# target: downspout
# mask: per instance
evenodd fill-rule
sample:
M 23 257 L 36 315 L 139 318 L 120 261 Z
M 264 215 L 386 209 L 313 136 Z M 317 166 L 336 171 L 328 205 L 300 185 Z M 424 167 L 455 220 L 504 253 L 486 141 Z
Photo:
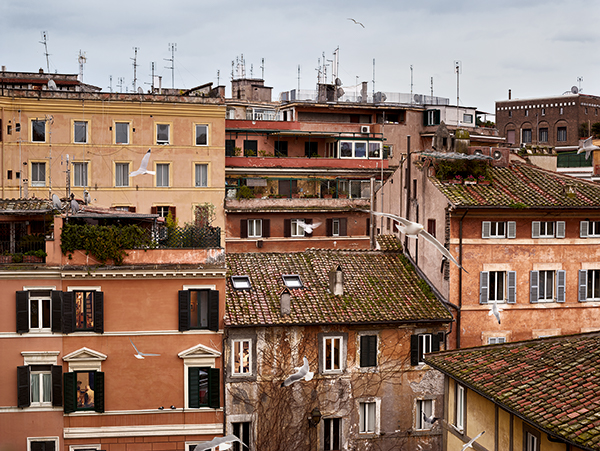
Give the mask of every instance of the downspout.
M 2 153 L 1 162 L 1 169 L 0 174 L 5 174 L 5 137 L 1 136 L 4 129 L 6 129 L 4 113 L 5 111 L 2 106 L 0 116 L 0 124 L 3 130 L 0 130 L 1 146 L 1 155 Z M 4 177 L 0 177 L 2 180 L 2 198 L 6 198 L 5 193 L 5 184 Z M 16 178 L 16 173 L 15 176 Z
M 410 221 L 410 209 L 411 187 L 411 166 L 410 143 L 410 134 L 407 137 L 407 173 L 405 182 L 406 186 L 406 207 L 405 218 Z M 409 253 L 408 246 L 408 238 L 405 234 L 404 246 L 406 253 Z
M 458 301 L 457 322 L 457 336 L 456 343 L 457 349 L 460 349 L 461 324 L 462 304 L 462 293 L 463 271 L 462 269 L 459 269 L 459 297 Z M 462 249 L 463 241 L 463 220 L 468 213 L 468 208 L 460 219 L 459 224 L 459 258 L 458 260 L 461 267 L 463 263 L 462 259 L 463 255 Z

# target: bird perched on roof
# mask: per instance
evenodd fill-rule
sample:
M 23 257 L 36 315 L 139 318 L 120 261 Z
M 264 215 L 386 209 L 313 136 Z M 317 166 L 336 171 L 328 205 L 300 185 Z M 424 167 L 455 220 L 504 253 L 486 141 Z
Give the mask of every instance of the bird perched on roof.
M 86 189 L 84 192 L 84 201 L 86 205 L 89 205 L 91 202 L 91 197 L 88 191 Z
M 410 221 L 397 215 L 373 211 L 361 210 L 361 211 L 374 214 L 375 215 L 390 218 L 398 222 L 396 225 L 399 231 L 409 237 L 416 238 L 422 237 L 434 245 L 438 251 L 448 258 L 457 266 L 464 271 L 467 272 L 455 259 L 447 249 L 432 235 L 425 231 L 423 225 Z
M 241 442 L 237 436 L 233 435 L 228 435 L 224 437 L 217 437 L 213 438 L 213 440 L 197 444 L 193 451 L 203 451 L 211 449 L 219 445 L 219 450 L 225 450 L 231 448 L 233 442 Z
M 594 145 L 592 141 L 592 137 L 590 135 L 590 137 L 584 140 L 580 141 L 581 146 L 580 147 L 577 152 L 577 154 L 579 154 L 585 151 L 586 153 L 586 157 L 585 155 L 586 160 L 590 158 L 589 157 L 592 151 L 600 149 L 600 147 Z
M 482 432 L 473 438 L 467 443 L 462 447 L 461 451 L 465 451 L 468 448 L 472 448 L 473 450 L 473 444 L 479 437 L 485 433 L 485 431 L 482 431 Z
M 428 423 L 433 425 L 439 418 L 438 417 L 434 417 L 433 414 L 431 416 L 427 416 L 425 412 L 426 411 L 422 411 L 422 417 L 424 422 Z
M 308 224 L 301 220 L 297 220 L 297 225 L 303 229 L 307 234 L 312 234 L 313 230 L 322 224 L 320 223 L 322 222 L 311 223 L 313 224 Z
M 143 353 L 139 351 L 130 338 L 130 341 L 136 352 L 136 353 L 134 356 L 135 358 L 140 359 L 144 359 L 146 355 L 147 356 L 160 356 L 160 354 Z
M 313 378 L 314 372 L 309 372 L 309 364 L 308 359 L 305 357 L 303 358 L 304 363 L 302 367 L 296 367 L 297 372 L 288 377 L 281 385 L 281 387 L 288 386 L 302 379 L 309 381 Z
M 491 307 L 488 313 L 488 316 L 490 316 L 494 315 L 496 318 L 498 322 L 498 324 L 501 324 L 500 313 L 503 309 L 498 307 L 496 302 L 493 302 Z
M 156 171 L 151 171 L 147 170 L 147 169 L 149 162 L 151 153 L 151 149 L 149 148 L 142 160 L 139 169 L 130 173 L 129 176 L 132 177 L 139 175 L 143 175 L 147 174 L 154 175 Z
M 77 213 L 81 208 L 78 201 L 75 199 L 73 194 L 71 194 L 71 198 L 70 205 L 72 213 Z
M 354 22 L 355 24 L 359 25 L 364 28 L 366 27 L 361 23 L 352 18 L 348 18 L 348 20 L 350 20 Z

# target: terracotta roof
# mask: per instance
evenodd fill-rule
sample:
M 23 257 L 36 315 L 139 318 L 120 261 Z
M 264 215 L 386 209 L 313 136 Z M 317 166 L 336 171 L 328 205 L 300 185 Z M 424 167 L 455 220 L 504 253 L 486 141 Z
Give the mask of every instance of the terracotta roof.
M 25 199 L 0 199 L 0 215 L 16 215 L 39 214 L 51 212 L 53 211 L 53 205 L 51 201 L 44 199 L 29 198 Z
M 560 437 L 586 449 L 600 450 L 600 352 L 600 333 L 592 333 L 573 336 L 547 338 L 535 340 L 436 353 L 424 357 L 427 363 L 542 430 L 552 435 Z
M 321 250 L 312 249 L 304 252 L 294 253 L 267 253 L 227 254 L 227 276 L 249 276 L 252 288 L 248 290 L 237 290 L 233 288 L 230 277 L 227 278 L 227 300 L 225 323 L 229 326 L 298 324 L 437 321 L 450 322 L 452 317 L 445 307 L 435 298 L 424 281 L 418 278 L 413 269 L 402 254 L 397 252 Z M 280 315 L 280 293 L 285 287 L 281 275 L 299 275 L 305 289 L 291 289 L 291 315 Z M 329 291 L 329 271 L 340 265 L 342 269 L 344 280 L 344 295 L 336 296 Z
M 522 164 L 511 164 L 507 167 L 493 167 L 488 170 L 493 182 L 489 185 L 455 185 L 442 182 L 434 177 L 429 178 L 432 182 L 447 198 L 451 203 L 458 207 L 498 207 L 521 208 L 600 208 L 600 184 L 572 177 L 530 165 Z

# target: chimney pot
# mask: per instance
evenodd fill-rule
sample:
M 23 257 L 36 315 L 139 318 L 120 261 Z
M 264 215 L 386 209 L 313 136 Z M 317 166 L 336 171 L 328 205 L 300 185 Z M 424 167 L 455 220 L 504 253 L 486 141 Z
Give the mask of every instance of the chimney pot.
M 329 272 L 330 291 L 335 295 L 343 295 L 344 291 L 343 282 L 343 274 L 342 269 L 340 265 L 338 265 L 337 268 L 333 269 Z

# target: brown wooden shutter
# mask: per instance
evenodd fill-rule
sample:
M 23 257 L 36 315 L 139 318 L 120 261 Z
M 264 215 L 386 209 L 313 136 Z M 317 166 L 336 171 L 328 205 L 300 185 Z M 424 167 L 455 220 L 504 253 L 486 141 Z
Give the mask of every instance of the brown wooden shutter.
M 75 327 L 74 304 L 74 297 L 73 292 L 64 292 L 62 296 L 62 323 L 63 333 L 68 334 L 73 332 Z
M 52 389 L 52 406 L 63 407 L 62 392 L 62 366 L 57 365 L 53 365 L 51 369 Z
M 64 413 L 70 413 L 75 411 L 77 406 L 76 389 L 76 374 L 73 372 L 68 372 L 63 374 L 64 400 Z
M 190 330 L 190 292 L 187 290 L 181 290 L 178 297 L 179 301 L 179 331 L 183 331 Z
M 303 220 L 305 224 L 312 224 L 313 222 L 313 220 L 311 219 L 305 219 Z M 313 235 L 311 231 L 311 233 L 306 233 L 305 231 L 305 236 L 310 237 L 314 236 Z
M 291 237 L 291 219 L 284 219 L 284 225 L 283 236 L 286 237 Z
M 168 208 L 170 213 L 171 213 L 173 221 L 175 221 L 176 217 L 176 207 L 174 206 L 169 206 Z
M 16 331 L 20 334 L 25 333 L 29 331 L 29 295 L 27 291 L 16 291 Z
M 240 238 L 247 238 L 248 236 L 248 221 L 247 219 L 243 219 L 241 220 L 240 221 Z
M 209 407 L 216 409 L 220 407 L 220 368 L 209 368 Z
M 262 235 L 265 239 L 266 238 L 270 237 L 270 219 L 263 219 L 262 222 Z
M 52 290 L 51 300 L 52 322 L 51 328 L 52 332 L 56 332 L 58 333 L 62 332 L 62 291 Z
M 103 315 L 104 293 L 97 290 L 94 294 L 94 332 L 99 333 L 104 333 Z
M 151 214 L 158 214 L 157 209 L 157 207 L 156 206 L 152 206 L 151 209 Z
M 104 413 L 105 409 L 105 395 L 104 397 L 105 382 L 104 373 L 96 371 L 94 374 L 94 410 L 100 413 Z
M 217 332 L 219 329 L 219 290 L 210 290 L 208 297 L 208 329 Z
M 340 233 L 339 231 L 340 236 L 347 236 L 347 218 L 340 218 Z M 367 222 L 367 230 L 369 230 L 369 229 L 368 225 L 369 225 Z
M 415 366 L 419 364 L 419 336 L 417 335 L 411 335 L 411 366 Z
M 326 220 L 326 235 L 328 236 L 332 236 L 332 229 L 333 219 L 329 218 L 327 219 Z
M 30 406 L 30 366 L 17 366 L 18 403 L 18 407 L 21 408 Z

